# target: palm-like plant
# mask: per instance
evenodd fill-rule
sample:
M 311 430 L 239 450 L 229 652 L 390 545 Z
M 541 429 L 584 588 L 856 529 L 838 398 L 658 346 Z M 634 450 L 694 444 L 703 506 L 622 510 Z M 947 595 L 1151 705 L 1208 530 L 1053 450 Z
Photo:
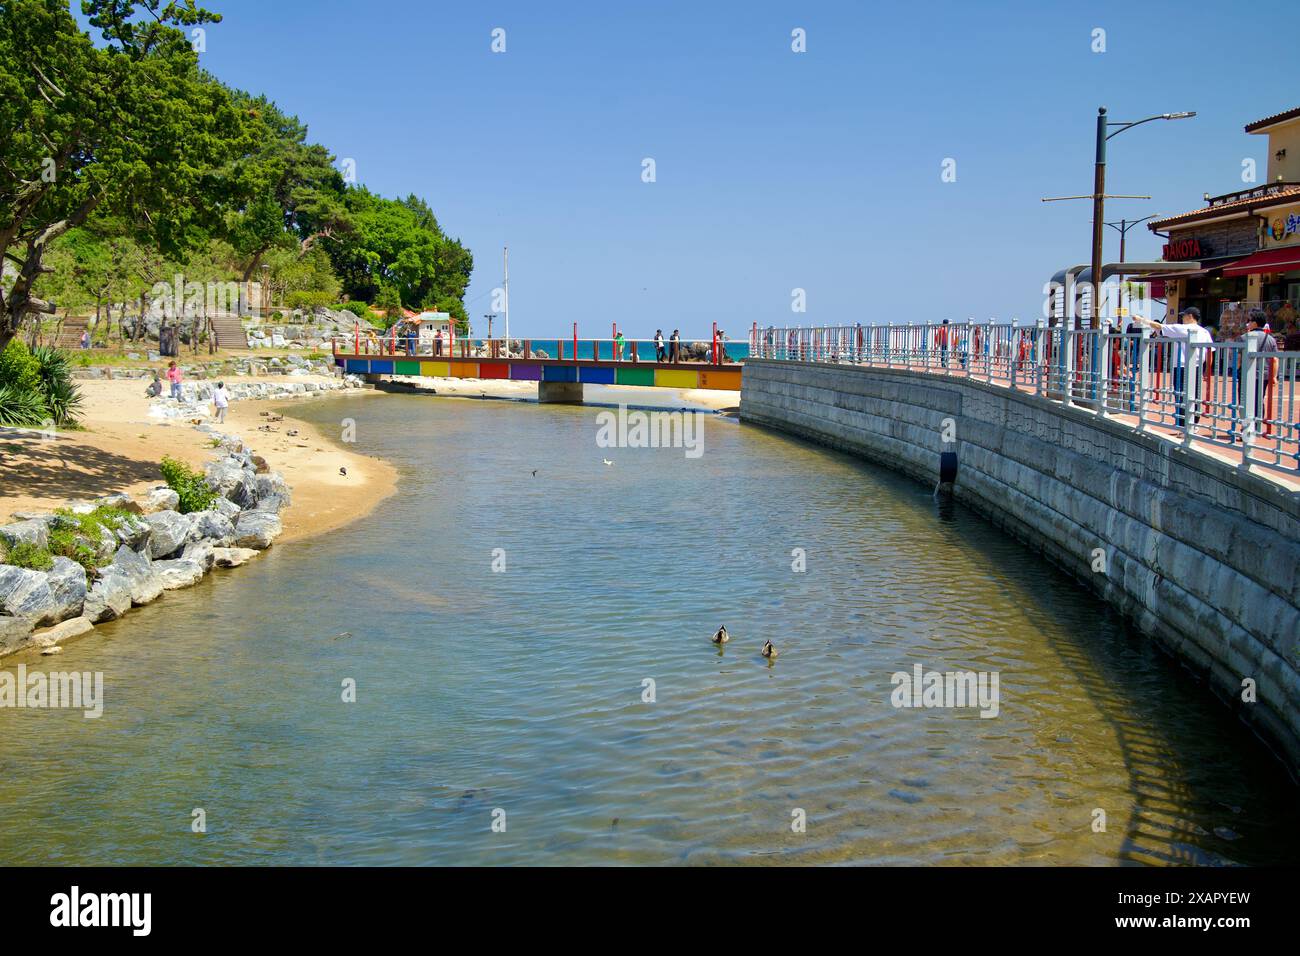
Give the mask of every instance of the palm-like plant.
M 61 349 L 45 346 L 38 346 L 31 351 L 39 366 L 41 392 L 49 415 L 56 425 L 63 426 L 75 423 L 82 401 L 79 387 L 72 378 L 70 361 L 67 353 Z
M 37 391 L 22 389 L 12 385 L 0 385 L 0 425 L 25 428 L 42 427 L 50 417 L 44 397 Z

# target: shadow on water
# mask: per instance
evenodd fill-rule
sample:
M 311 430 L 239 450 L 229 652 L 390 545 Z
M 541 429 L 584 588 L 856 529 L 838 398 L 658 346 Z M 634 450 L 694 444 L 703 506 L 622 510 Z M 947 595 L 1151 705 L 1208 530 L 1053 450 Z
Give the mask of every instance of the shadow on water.
M 1098 606 L 1096 627 L 1075 630 L 1064 640 L 1045 627 L 1040 636 L 1110 729 L 1127 772 L 1132 805 L 1117 815 L 1115 807 L 1088 808 L 1089 826 L 1094 809 L 1104 809 L 1108 828 L 1122 818 L 1125 832 L 1118 853 L 1120 863 L 1148 865 L 1226 865 L 1275 862 L 1276 857 L 1256 861 L 1251 853 L 1234 852 L 1233 845 L 1247 830 L 1267 845 L 1277 822 L 1292 813 L 1285 802 L 1254 818 L 1241 818 L 1242 805 L 1259 792 L 1251 786 L 1255 780 L 1268 779 L 1267 791 L 1295 797 L 1295 783 L 1268 747 L 1222 705 L 1205 684 L 1150 637 L 1095 595 L 1086 585 L 1042 557 L 1047 570 L 1062 586 L 1075 588 Z M 1007 559 L 1040 552 L 1003 529 L 991 537 L 986 530 L 997 525 L 947 494 L 936 491 L 928 504 L 938 532 L 983 555 L 991 574 Z M 873 475 L 923 489 L 921 482 L 877 464 L 784 432 L 775 432 L 788 440 L 842 460 Z M 1191 736 L 1210 733 L 1220 738 L 1224 750 L 1213 785 L 1206 780 L 1207 770 L 1185 751 Z M 1230 764 L 1240 785 L 1236 793 L 1223 793 L 1223 764 Z M 1170 696 L 1191 703 L 1196 709 L 1165 706 Z M 1133 663 L 1145 664 L 1146 675 L 1135 680 Z M 1015 580 L 999 577 L 999 585 L 1016 585 Z M 1188 716 L 1203 722 L 1189 727 Z M 747 423 L 745 427 L 773 430 Z M 1196 820 L 1182 814 L 1194 811 Z

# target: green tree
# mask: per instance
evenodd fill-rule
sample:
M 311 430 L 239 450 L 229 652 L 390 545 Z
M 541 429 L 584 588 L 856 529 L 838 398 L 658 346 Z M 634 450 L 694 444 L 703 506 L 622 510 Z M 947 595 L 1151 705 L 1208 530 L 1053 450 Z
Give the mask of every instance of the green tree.
M 218 21 L 219 16 L 196 6 L 193 0 L 83 0 L 82 11 L 103 38 L 99 47 L 78 26 L 65 0 L 7 0 L 0 8 L 0 157 L 0 257 L 14 266 L 14 280 L 0 291 L 0 349 L 15 335 L 26 316 L 54 312 L 55 304 L 37 295 L 36 282 L 51 269 L 43 260 L 52 242 L 99 212 L 121 217 L 136 238 L 166 251 L 178 251 L 208 238 L 221 207 L 211 200 L 212 173 L 249 145 L 249 125 L 233 108 L 227 91 L 198 68 L 197 58 L 182 28 Z

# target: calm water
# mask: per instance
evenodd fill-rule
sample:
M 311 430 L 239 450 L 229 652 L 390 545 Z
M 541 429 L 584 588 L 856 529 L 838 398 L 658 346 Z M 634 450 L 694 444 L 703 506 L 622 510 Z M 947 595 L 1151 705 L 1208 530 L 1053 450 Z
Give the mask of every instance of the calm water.
M 679 451 L 596 448 L 596 409 L 398 396 L 324 401 L 295 411 L 330 426 L 355 417 L 362 450 L 392 459 L 402 471 L 401 492 L 365 521 L 312 542 L 278 547 L 256 562 L 177 593 L 33 666 L 104 671 L 107 712 L 96 722 L 71 712 L 0 710 L 0 861 L 7 863 L 884 863 L 968 864 L 1296 862 L 1295 790 L 1269 754 L 1198 685 L 1086 592 L 970 513 L 938 506 L 927 489 L 885 471 L 728 420 L 707 421 L 704 457 L 689 461 Z M 891 674 L 913 665 L 1000 672 L 1001 716 L 983 720 L 972 710 L 896 710 L 889 704 Z M 734 637 L 721 653 L 707 637 L 723 621 Z M 189 832 L 193 808 L 206 809 L 208 833 Z M 766 636 L 782 651 L 772 666 L 757 653 Z M 791 549 L 806 548 L 807 573 L 791 572 Z M 1093 808 L 1107 811 L 1107 832 L 1092 833 Z M 345 678 L 357 681 L 357 703 L 340 701 Z M 793 809 L 806 811 L 807 833 L 791 832 Z M 655 680 L 656 703 L 642 702 L 643 679 Z M 506 832 L 491 832 L 494 809 L 506 811 Z M 505 549 L 505 573 L 490 570 L 496 548 Z

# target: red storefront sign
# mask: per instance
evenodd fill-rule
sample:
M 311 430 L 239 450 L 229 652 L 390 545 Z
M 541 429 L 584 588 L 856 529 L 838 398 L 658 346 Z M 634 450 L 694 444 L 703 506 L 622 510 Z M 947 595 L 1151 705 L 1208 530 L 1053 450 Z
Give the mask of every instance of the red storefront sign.
M 1204 250 L 1199 239 L 1195 238 L 1174 239 L 1163 246 L 1163 260 L 1168 261 L 1180 261 L 1200 258 L 1207 254 L 1208 250 Z

